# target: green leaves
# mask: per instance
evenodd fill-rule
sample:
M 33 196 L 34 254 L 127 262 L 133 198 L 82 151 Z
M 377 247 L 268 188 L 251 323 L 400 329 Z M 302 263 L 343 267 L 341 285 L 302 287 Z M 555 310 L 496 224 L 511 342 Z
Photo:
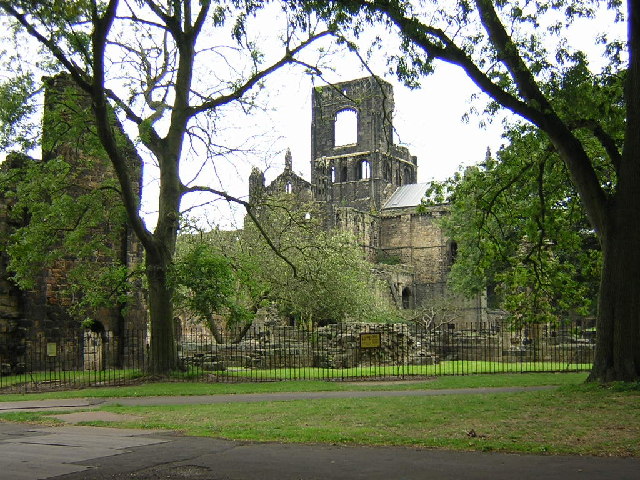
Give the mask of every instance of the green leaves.
M 35 112 L 37 107 L 34 102 L 34 97 L 36 90 L 33 74 L 23 73 L 9 78 L 0 84 L 0 149 L 5 150 L 13 146 L 25 150 L 29 150 L 37 144 L 37 136 L 38 130 L 31 117 Z
M 8 214 L 13 229 L 10 236 L 0 239 L 9 256 L 8 268 L 17 284 L 24 289 L 34 288 L 44 269 L 61 268 L 66 271 L 62 294 L 74 299 L 74 313 L 85 315 L 85 311 L 95 307 L 120 305 L 126 302 L 131 285 L 129 276 L 134 273 L 122 264 L 117 247 L 125 231 L 125 215 L 118 192 L 109 180 L 96 184 L 94 189 L 81 187 L 87 184 L 85 174 L 95 165 L 87 158 L 86 170 L 74 168 L 59 156 L 43 163 L 23 156 L 21 163 L 4 170 L 0 176 L 0 189 L 10 204 Z
M 203 243 L 186 244 L 179 254 L 172 267 L 170 278 L 172 284 L 176 291 L 177 303 L 200 318 L 207 321 L 215 314 L 225 314 L 227 309 L 231 311 L 234 320 L 242 316 L 241 308 L 233 302 L 235 279 L 229 260 Z
M 542 322 L 557 321 L 572 314 L 587 314 L 593 312 L 599 277 L 600 254 L 595 234 L 589 227 L 574 189 L 566 178 L 563 166 L 543 135 L 531 128 L 512 127 L 508 134 L 511 144 L 498 152 L 497 159 L 489 157 L 481 167 L 469 167 L 458 180 L 446 186 L 454 191 L 451 214 L 444 222 L 445 229 L 458 243 L 457 260 L 451 271 L 450 281 L 457 290 L 467 294 L 489 289 L 492 294 L 493 307 L 499 307 L 511 312 L 515 320 L 523 322 Z
M 279 252 L 295 265 L 296 271 L 273 251 L 255 225 L 248 221 L 243 231 L 213 231 L 197 235 L 181 237 L 175 271 L 188 276 L 205 276 L 202 280 L 194 279 L 178 280 L 178 296 L 188 295 L 178 301 L 186 308 L 186 314 L 194 315 L 204 321 L 213 313 L 223 316 L 230 323 L 248 321 L 259 308 L 268 307 L 275 309 L 282 317 L 298 322 L 328 323 L 347 320 L 384 321 L 392 317 L 391 308 L 374 294 L 377 280 L 371 273 L 371 265 L 364 260 L 362 251 L 351 236 L 325 231 L 322 221 L 322 212 L 312 203 L 296 201 L 289 196 L 270 198 L 258 208 L 261 225 Z
M 376 280 L 371 273 L 371 266 L 364 260 L 362 251 L 351 236 L 325 230 L 323 224 L 323 212 L 315 205 L 290 199 L 286 197 L 273 198 L 263 205 L 260 220 L 281 252 L 296 266 L 297 274 L 273 253 L 251 225 L 247 225 L 243 237 L 252 255 L 259 259 L 255 273 L 266 287 L 267 298 L 274 303 L 281 315 L 299 321 L 319 323 L 328 323 L 352 319 L 369 320 L 392 316 L 384 302 L 376 300 L 375 289 Z

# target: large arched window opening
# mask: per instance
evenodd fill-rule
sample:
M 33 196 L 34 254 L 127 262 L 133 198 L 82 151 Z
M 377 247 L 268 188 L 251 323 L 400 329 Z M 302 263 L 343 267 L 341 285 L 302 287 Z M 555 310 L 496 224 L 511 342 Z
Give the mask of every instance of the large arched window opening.
M 358 116 L 356 111 L 351 109 L 340 110 L 336 115 L 334 129 L 334 146 L 338 147 L 341 146 L 356 144 L 357 142 Z

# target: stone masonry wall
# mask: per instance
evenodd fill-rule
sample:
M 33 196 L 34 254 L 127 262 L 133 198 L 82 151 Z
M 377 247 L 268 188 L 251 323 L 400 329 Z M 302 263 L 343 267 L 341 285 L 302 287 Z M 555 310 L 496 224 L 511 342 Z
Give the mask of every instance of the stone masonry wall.
M 389 213 L 387 209 L 380 219 L 382 242 L 380 246 L 381 251 L 390 257 L 397 257 L 401 263 L 413 265 L 415 270 L 415 282 L 420 283 L 435 284 L 445 282 L 448 271 L 451 264 L 451 259 L 448 251 L 449 243 L 438 224 L 434 220 L 442 216 L 445 211 L 438 209 L 432 210 L 426 214 L 419 214 L 412 208 L 404 211 Z
M 415 208 L 385 210 L 380 218 L 380 252 L 386 259 L 396 259 L 398 263 L 412 266 L 414 277 L 413 285 L 408 286 L 411 299 L 407 301 L 411 308 L 426 307 L 449 302 L 452 309 L 456 311 L 459 322 L 484 321 L 486 316 L 486 298 L 481 295 L 471 298 L 452 295 L 447 286 L 447 276 L 455 257 L 455 245 L 445 236 L 437 220 L 447 213 L 446 207 L 430 207 L 426 213 L 417 213 Z
M 0 269 L 0 345 L 9 345 L 9 351 L 0 352 L 1 362 L 11 371 L 18 371 L 27 359 L 37 359 L 42 356 L 30 350 L 30 345 L 53 343 L 60 347 L 69 341 L 76 341 L 81 319 L 73 318 L 68 311 L 74 300 L 67 293 L 68 282 L 67 273 L 75 264 L 76 260 L 72 258 L 59 259 L 43 271 L 36 281 L 36 287 L 29 291 L 21 291 L 11 282 L 6 268 L 7 258 L 3 248 Z M 97 187 L 106 179 L 116 178 L 109 160 L 95 155 L 97 142 L 91 130 L 90 103 L 85 95 L 75 90 L 70 78 L 64 75 L 59 75 L 45 80 L 45 110 L 43 121 L 42 162 L 60 155 L 75 168 L 73 174 L 80 183 L 75 190 L 67 191 L 72 195 Z M 127 331 L 140 330 L 146 325 L 146 315 L 142 293 L 138 292 L 126 310 L 121 307 L 103 308 L 92 315 L 104 328 L 123 338 L 119 342 L 120 347 L 113 355 L 124 358 L 144 348 L 137 342 L 131 343 L 125 337 Z M 94 262 L 115 263 L 132 266 L 142 261 L 142 247 L 126 224 L 98 226 L 100 232 L 113 232 L 115 241 L 108 246 L 111 253 L 96 258 Z M 0 240 L 4 244 L 13 230 L 26 224 L 16 223 L 9 220 L 11 205 L 6 190 L 0 193 L 0 232 L 4 233 Z M 135 153 L 135 147 L 129 146 L 132 178 L 141 178 L 141 160 Z M 20 165 L 5 162 L 2 168 L 10 170 Z M 27 157 L 18 155 L 22 162 L 37 161 Z M 87 115 L 87 122 L 77 120 Z

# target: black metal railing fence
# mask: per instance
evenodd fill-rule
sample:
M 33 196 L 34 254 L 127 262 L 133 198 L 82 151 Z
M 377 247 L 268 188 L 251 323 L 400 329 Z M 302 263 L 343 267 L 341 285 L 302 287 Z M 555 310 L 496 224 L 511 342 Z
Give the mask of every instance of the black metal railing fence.
M 560 325 L 531 325 L 517 326 L 502 321 L 493 323 L 449 324 L 428 328 L 415 324 L 380 324 L 348 323 L 324 326 L 252 326 L 239 341 L 217 342 L 204 327 L 183 328 L 178 332 L 176 344 L 179 366 L 169 377 L 175 380 L 191 380 L 217 382 L 234 381 L 265 381 L 309 379 L 328 380 L 359 380 L 487 373 L 584 371 L 591 368 L 594 349 L 594 332 L 571 321 Z M 40 336 L 16 340 L 0 334 L 0 389 L 4 391 L 30 391 L 91 386 L 132 384 L 144 378 L 148 368 L 148 331 L 128 331 L 120 334 L 82 330 L 55 340 Z M 235 339 L 237 332 L 229 332 L 224 338 Z

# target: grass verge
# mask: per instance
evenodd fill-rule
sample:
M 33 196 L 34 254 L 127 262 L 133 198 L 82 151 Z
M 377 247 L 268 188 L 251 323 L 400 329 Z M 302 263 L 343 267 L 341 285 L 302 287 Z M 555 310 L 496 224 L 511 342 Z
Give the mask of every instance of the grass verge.
M 640 384 L 617 384 L 606 387 L 583 383 L 586 374 L 523 374 L 517 375 L 485 375 L 438 378 L 428 382 L 374 384 L 370 383 L 286 382 L 263 384 L 197 384 L 169 383 L 142 385 L 117 389 L 94 389 L 90 391 L 59 392 L 83 397 L 107 393 L 111 396 L 137 396 L 179 393 L 200 394 L 332 390 L 357 390 L 434 388 L 460 388 L 498 386 L 561 385 L 558 389 L 544 391 L 415 397 L 302 400 L 252 403 L 244 402 L 209 405 L 157 406 L 106 406 L 100 410 L 137 416 L 140 420 L 115 422 L 87 422 L 87 424 L 139 428 L 169 429 L 191 435 L 249 441 L 408 446 L 412 447 L 529 453 L 617 456 L 640 456 Z M 0 415 L 0 420 L 57 424 L 46 412 L 30 413 L 20 412 Z
M 181 431 L 189 435 L 217 437 L 235 440 L 370 445 L 394 445 L 430 448 L 532 453 L 616 456 L 640 456 L 640 389 L 607 389 L 593 385 L 564 386 L 556 390 L 514 393 L 383 398 L 337 399 L 207 405 L 136 407 L 113 406 L 104 408 L 109 412 L 139 416 L 142 420 L 118 423 L 122 427 L 167 429 Z

